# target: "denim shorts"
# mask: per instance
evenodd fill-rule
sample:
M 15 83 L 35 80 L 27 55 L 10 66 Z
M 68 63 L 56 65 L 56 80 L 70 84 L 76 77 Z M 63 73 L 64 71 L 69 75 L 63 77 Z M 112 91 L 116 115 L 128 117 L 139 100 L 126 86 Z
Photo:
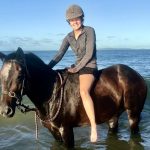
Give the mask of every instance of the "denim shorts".
M 79 69 L 79 75 L 88 74 L 94 74 L 92 75 L 96 76 L 98 72 L 97 68 L 84 67 L 84 69 L 83 67 L 80 71 Z

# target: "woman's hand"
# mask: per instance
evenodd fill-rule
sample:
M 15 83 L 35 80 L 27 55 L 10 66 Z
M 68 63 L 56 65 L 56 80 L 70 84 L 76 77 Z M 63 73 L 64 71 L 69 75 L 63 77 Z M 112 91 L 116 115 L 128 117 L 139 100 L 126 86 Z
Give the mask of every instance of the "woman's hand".
M 77 69 L 75 68 L 68 68 L 68 72 L 72 73 L 76 73 L 77 71 Z

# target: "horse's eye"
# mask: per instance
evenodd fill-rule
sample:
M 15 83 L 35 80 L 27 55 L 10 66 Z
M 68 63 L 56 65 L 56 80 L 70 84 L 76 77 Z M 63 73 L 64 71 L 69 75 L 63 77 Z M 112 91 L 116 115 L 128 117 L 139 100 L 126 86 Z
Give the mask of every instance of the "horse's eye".
M 19 77 L 16 79 L 21 80 L 21 76 L 17 76 Z
M 22 76 L 20 73 L 17 78 L 18 81 L 21 81 L 23 77 Z

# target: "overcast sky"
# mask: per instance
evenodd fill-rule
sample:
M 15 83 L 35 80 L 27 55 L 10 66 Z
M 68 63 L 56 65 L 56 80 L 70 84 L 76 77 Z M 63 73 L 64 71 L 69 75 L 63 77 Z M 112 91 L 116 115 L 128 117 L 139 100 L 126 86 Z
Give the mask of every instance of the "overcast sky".
M 80 5 L 83 9 L 85 13 L 85 19 L 84 24 L 95 28 L 97 39 L 97 49 L 108 48 L 129 48 L 142 49 L 140 48 L 150 49 L 150 0 L 72 0 L 31 0 L 0 0 L 0 50 L 15 50 L 19 46 L 26 50 L 58 50 L 65 35 L 72 30 L 68 24 L 65 19 L 65 13 L 67 8 L 72 4 L 76 4 Z

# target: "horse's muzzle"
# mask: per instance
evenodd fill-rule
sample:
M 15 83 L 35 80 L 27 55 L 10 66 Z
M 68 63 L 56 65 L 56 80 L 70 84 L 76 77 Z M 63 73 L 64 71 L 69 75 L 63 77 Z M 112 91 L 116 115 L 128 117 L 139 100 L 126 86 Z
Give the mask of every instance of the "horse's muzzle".
M 11 107 L 7 106 L 0 106 L 0 114 L 4 117 L 13 117 L 14 113 L 13 109 Z

